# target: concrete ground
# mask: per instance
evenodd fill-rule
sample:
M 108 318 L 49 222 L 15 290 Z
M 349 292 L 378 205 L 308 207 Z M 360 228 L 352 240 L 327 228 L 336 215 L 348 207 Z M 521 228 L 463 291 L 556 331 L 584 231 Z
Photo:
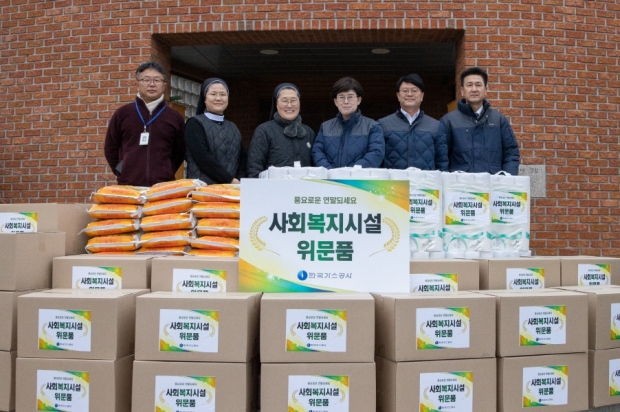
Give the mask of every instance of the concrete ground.
M 611 406 L 602 407 L 598 408 L 590 409 L 589 412 L 620 412 L 620 405 L 613 405 Z

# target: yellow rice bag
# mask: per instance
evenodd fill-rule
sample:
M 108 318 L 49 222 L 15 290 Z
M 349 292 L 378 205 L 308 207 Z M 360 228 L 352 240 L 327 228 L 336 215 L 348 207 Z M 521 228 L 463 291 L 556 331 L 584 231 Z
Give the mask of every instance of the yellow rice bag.
M 240 223 L 239 219 L 226 219 L 204 218 L 199 220 L 196 228 L 197 234 L 202 235 L 233 237 L 239 237 L 239 231 Z
M 201 218 L 205 217 L 212 218 L 231 218 L 238 219 L 240 215 L 240 203 L 212 202 L 208 202 L 206 203 L 195 203 L 191 210 L 193 215 Z
M 191 240 L 191 244 L 192 248 L 222 250 L 235 251 L 239 251 L 239 240 L 235 238 L 214 236 L 201 236 Z
M 85 232 L 89 237 L 109 235 L 134 232 L 138 230 L 140 226 L 140 219 L 106 219 L 92 222 L 88 224 L 86 228 L 79 233 Z
M 195 249 L 193 248 L 186 254 L 190 256 L 213 257 L 237 257 L 237 252 L 235 251 L 224 250 L 204 249 Z
M 142 204 L 146 202 L 145 192 L 145 188 L 123 185 L 112 185 L 110 186 L 102 187 L 93 194 L 93 199 L 96 203 L 101 204 L 111 203 L 116 204 Z
M 170 255 L 182 256 L 186 254 L 190 250 L 190 246 L 175 246 L 173 247 L 161 247 L 149 248 L 143 247 L 134 253 L 137 255 L 159 255 L 163 256 Z
M 97 255 L 103 255 L 101 256 L 110 255 L 135 255 L 136 253 L 136 251 L 115 251 L 111 252 L 94 252 L 90 254 Z
M 207 184 L 198 179 L 182 179 L 178 180 L 159 183 L 152 186 L 146 193 L 146 198 L 148 202 L 160 200 L 185 197 L 193 190 L 199 187 L 207 186 L 205 185 Z
M 133 232 L 135 233 L 119 234 L 115 235 L 99 236 L 89 239 L 85 248 L 87 252 L 91 253 L 102 252 L 108 252 L 131 251 L 138 249 L 140 246 L 140 234 Z
M 190 229 L 194 228 L 196 224 L 196 220 L 191 213 L 175 213 L 173 214 L 167 214 L 148 216 L 141 219 L 140 225 L 143 231 L 147 232 L 158 231 L 164 231 L 186 229 Z
M 175 230 L 171 231 L 149 232 L 142 234 L 140 243 L 142 247 L 151 248 L 156 248 L 180 246 L 185 246 L 189 245 L 191 240 L 195 237 L 195 232 L 192 230 Z
M 223 202 L 240 203 L 240 186 L 235 184 L 214 184 L 204 187 L 198 187 L 193 191 L 191 193 L 192 198 L 200 202 Z
M 150 216 L 154 215 L 163 214 L 182 213 L 190 211 L 192 207 L 192 200 L 188 198 L 176 198 L 174 199 L 168 199 L 150 202 L 147 202 L 143 207 L 143 211 L 144 215 Z
M 87 212 L 91 217 L 99 219 L 125 219 L 140 218 L 142 215 L 142 206 L 137 205 L 115 204 L 96 204 L 91 206 L 91 207 Z

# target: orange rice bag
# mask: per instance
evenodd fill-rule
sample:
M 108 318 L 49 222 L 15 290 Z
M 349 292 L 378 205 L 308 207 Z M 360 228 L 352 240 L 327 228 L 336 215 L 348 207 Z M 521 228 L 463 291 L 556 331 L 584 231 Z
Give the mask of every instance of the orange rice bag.
M 142 247 L 151 248 L 156 248 L 180 246 L 185 246 L 189 245 L 191 240 L 195 237 L 195 232 L 192 230 L 175 230 L 171 231 L 149 232 L 142 234 L 140 243 Z
M 191 210 L 193 215 L 197 217 L 222 218 L 233 218 L 238 219 L 240 215 L 240 203 L 214 202 L 209 202 L 207 203 L 198 203 L 194 204 Z
M 239 231 L 240 223 L 239 219 L 226 219 L 204 218 L 199 220 L 196 228 L 197 234 L 202 235 L 222 236 L 229 237 L 239 237 Z
M 186 229 L 190 229 L 194 228 L 196 224 L 196 220 L 191 213 L 176 213 L 174 214 L 168 214 L 148 216 L 141 219 L 140 225 L 143 231 L 147 232 L 158 231 L 164 231 Z
M 204 249 L 225 250 L 230 251 L 239 251 L 239 240 L 235 238 L 214 236 L 201 236 L 191 240 L 191 245 L 193 248 Z
M 140 226 L 140 219 L 109 219 L 105 220 L 95 221 L 88 224 L 86 228 L 79 233 L 85 232 L 89 237 L 98 236 L 118 234 L 133 232 L 137 231 Z
M 97 192 L 93 193 L 93 200 L 99 204 L 111 203 L 116 204 L 142 204 L 146 202 L 145 192 L 145 188 L 123 185 L 111 185 L 99 189 Z
M 143 213 L 148 216 L 162 214 L 182 213 L 190 211 L 192 207 L 192 200 L 188 198 L 176 198 L 174 199 L 168 199 L 151 202 L 147 202 L 143 207 Z
M 100 236 L 89 239 L 85 248 L 87 252 L 91 253 L 102 252 L 108 252 L 131 251 L 138 249 L 140 246 L 140 235 L 134 232 L 134 233 Z
M 199 187 L 191 192 L 192 198 L 200 202 L 225 202 L 240 203 L 240 186 L 233 184 L 215 184 L 204 187 Z
M 198 179 L 182 179 L 168 182 L 164 182 L 153 185 L 146 193 L 146 198 L 148 202 L 167 199 L 186 197 L 190 192 L 198 187 L 206 186 L 207 184 Z
M 195 249 L 193 248 L 186 254 L 190 256 L 213 257 L 237 257 L 237 252 L 233 251 L 224 250 L 204 249 Z
M 94 252 L 90 254 L 97 255 L 135 255 L 136 253 L 136 251 L 116 251 L 112 252 Z
M 134 253 L 137 255 L 163 255 L 161 256 L 172 255 L 183 256 L 189 251 L 190 247 L 188 246 L 175 246 L 173 247 L 161 247 L 149 248 L 143 247 Z
M 125 219 L 140 218 L 142 215 L 142 206 L 137 205 L 115 204 L 96 204 L 91 206 L 91 207 L 87 212 L 91 217 L 99 219 Z

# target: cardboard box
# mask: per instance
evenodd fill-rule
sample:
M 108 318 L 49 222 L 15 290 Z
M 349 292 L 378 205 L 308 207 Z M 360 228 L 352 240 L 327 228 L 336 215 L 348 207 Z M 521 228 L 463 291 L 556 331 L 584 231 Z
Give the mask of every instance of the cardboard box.
M 15 410 L 15 375 L 16 352 L 14 351 L 10 352 L 0 351 L 0 411 L 11 411 Z
M 591 350 L 588 352 L 589 378 L 589 407 L 592 408 L 620 403 L 620 347 L 619 349 L 599 350 Z
M 437 292 L 447 292 L 473 290 L 479 290 L 479 264 L 477 260 L 454 259 L 416 259 L 410 261 L 410 271 L 411 287 L 410 291 L 414 293 Z
M 620 258 L 587 256 L 563 256 L 560 258 L 561 266 L 561 286 L 582 286 L 607 284 L 620 285 Z
M 162 291 L 185 292 L 238 292 L 238 270 L 239 262 L 238 258 L 217 258 L 186 256 L 181 257 L 175 256 L 154 258 L 152 265 L 152 273 L 151 288 L 153 292 Z
M 9 291 L 22 290 L 43 289 L 51 287 L 52 269 L 52 258 L 65 255 L 65 233 L 28 233 L 0 234 L 0 278 L 0 290 Z
M 58 409 L 45 409 L 55 410 L 101 412 L 131 412 L 131 395 L 133 355 L 114 360 L 41 359 L 29 358 L 17 358 L 17 379 L 16 402 L 18 411 L 32 411 L 43 410 L 40 406 L 49 405 Z M 64 400 L 57 401 L 58 407 L 50 405 L 55 401 L 56 395 L 64 396 Z M 55 390 L 55 383 L 61 383 L 68 384 L 61 390 Z M 66 400 L 66 394 L 71 394 L 71 400 Z
M 261 362 L 372 362 L 374 358 L 375 318 L 374 300 L 369 293 L 271 293 L 263 295 L 261 302 L 260 325 L 260 352 Z
M 585 372 L 588 368 L 588 353 L 574 353 L 568 354 L 498 358 L 498 412 L 523 411 L 525 407 L 539 406 L 535 410 L 570 411 L 588 410 L 588 376 Z
M 53 289 L 47 291 L 28 294 L 18 297 L 18 357 L 77 359 L 94 359 L 112 360 L 134 354 L 136 297 L 148 291 L 144 290 L 96 290 Z
M 540 289 L 560 286 L 560 262 L 559 258 L 533 258 L 526 257 L 513 259 L 507 258 L 480 259 L 480 289 L 485 290 L 512 289 Z
M 53 288 L 94 289 L 150 289 L 150 280 L 152 256 L 96 255 L 83 254 L 81 255 L 68 256 L 53 258 Z
M 259 329 L 260 293 L 190 293 L 157 292 L 140 296 L 137 300 L 136 327 L 136 360 L 185 361 L 203 362 L 207 361 L 220 362 L 248 362 L 258 354 L 258 337 Z
M 362 412 L 376 412 L 376 375 L 375 362 L 370 363 L 289 363 L 277 364 L 263 363 L 261 370 L 261 412 L 279 412 L 289 410 L 327 410 L 323 406 L 326 401 L 335 410 Z M 326 389 L 319 395 L 312 395 L 312 389 Z
M 413 294 L 373 294 L 376 305 L 376 354 L 391 361 L 409 361 L 451 359 L 464 359 L 494 357 L 496 336 L 495 327 L 495 299 L 491 296 L 469 292 L 457 292 L 431 295 Z
M 0 314 L 3 314 L 0 317 L 0 351 L 17 351 L 17 297 L 21 295 L 33 292 L 34 291 L 22 291 L 20 292 L 0 292 Z
M 582 352 L 586 352 L 588 347 L 588 306 L 586 294 L 555 289 L 544 289 L 531 291 L 489 291 L 483 292 L 497 297 L 497 357 Z
M 184 411 L 195 410 L 249 412 L 256 410 L 256 393 L 258 369 L 258 362 L 234 363 L 172 362 L 135 361 L 134 366 L 132 412 L 173 411 Z M 175 395 L 174 390 L 179 388 L 188 389 L 196 389 L 195 393 L 181 397 Z M 188 406 L 192 403 L 202 406 L 202 409 L 189 407 L 185 408 L 177 406 L 177 401 L 186 402 Z
M 93 219 L 85 212 L 90 208 L 91 204 L 70 204 L 48 203 L 24 203 L 20 204 L 0 204 L 0 214 L 5 213 L 37 213 L 37 232 L 65 232 L 65 251 L 67 255 L 80 254 L 84 253 L 85 248 L 88 238 L 85 233 L 79 234 Z
M 478 359 L 410 362 L 394 362 L 377 356 L 376 360 L 377 370 L 377 411 L 384 412 L 435 411 L 455 411 L 496 412 L 496 358 Z M 437 385 L 441 385 L 440 391 L 433 390 Z

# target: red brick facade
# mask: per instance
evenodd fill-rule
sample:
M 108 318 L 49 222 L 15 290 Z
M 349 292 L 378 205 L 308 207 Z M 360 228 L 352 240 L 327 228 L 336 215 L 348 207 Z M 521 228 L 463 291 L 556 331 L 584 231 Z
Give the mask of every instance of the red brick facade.
M 547 198 L 532 201 L 532 250 L 539 255 L 602 254 L 620 256 L 620 207 L 619 144 L 620 0 L 545 0 L 383 1 L 361 0 L 181 0 L 128 1 L 114 0 L 0 0 L 0 202 L 81 202 L 88 198 L 92 190 L 113 179 L 102 153 L 107 122 L 115 108 L 131 100 L 136 90 L 132 72 L 139 63 L 153 58 L 170 67 L 170 47 L 188 44 L 215 44 L 305 42 L 377 42 L 452 41 L 457 45 L 457 73 L 464 67 L 477 65 L 489 69 L 491 86 L 489 100 L 509 118 L 518 137 L 524 164 L 545 164 L 547 173 Z

